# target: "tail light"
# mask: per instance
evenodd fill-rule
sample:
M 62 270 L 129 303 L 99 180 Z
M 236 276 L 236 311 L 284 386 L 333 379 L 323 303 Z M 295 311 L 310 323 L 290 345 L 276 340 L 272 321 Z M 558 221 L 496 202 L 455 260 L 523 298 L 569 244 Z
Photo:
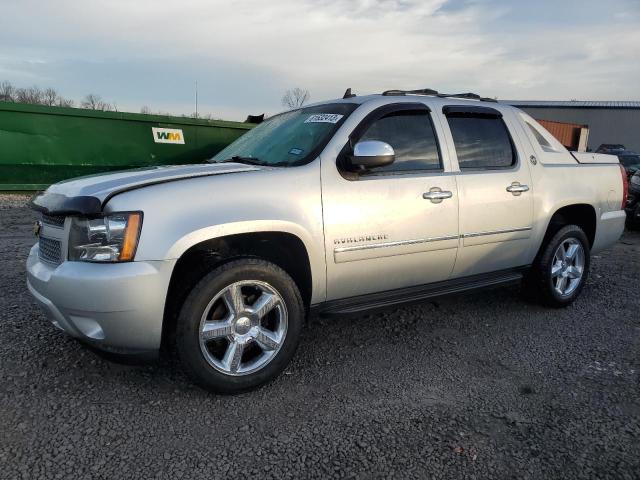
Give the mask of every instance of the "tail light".
M 629 187 L 629 182 L 626 171 L 623 166 L 624 165 L 619 165 L 622 178 L 623 192 L 621 208 L 622 211 L 625 208 L 627 200 Z

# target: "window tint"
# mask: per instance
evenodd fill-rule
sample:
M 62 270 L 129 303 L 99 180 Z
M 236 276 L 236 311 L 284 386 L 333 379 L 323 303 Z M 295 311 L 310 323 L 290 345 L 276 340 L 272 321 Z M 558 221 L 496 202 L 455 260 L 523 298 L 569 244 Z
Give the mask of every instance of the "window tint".
M 514 164 L 516 159 L 512 144 L 504 122 L 499 118 L 476 117 L 470 116 L 449 116 L 448 121 L 454 142 L 460 168 L 497 168 L 508 167 Z
M 385 167 L 377 168 L 373 172 L 403 171 L 441 169 L 441 166 L 436 138 L 428 112 L 412 111 L 403 111 L 390 114 L 375 121 L 358 140 L 377 140 L 385 142 L 392 146 L 395 152 L 395 159 L 394 163 Z

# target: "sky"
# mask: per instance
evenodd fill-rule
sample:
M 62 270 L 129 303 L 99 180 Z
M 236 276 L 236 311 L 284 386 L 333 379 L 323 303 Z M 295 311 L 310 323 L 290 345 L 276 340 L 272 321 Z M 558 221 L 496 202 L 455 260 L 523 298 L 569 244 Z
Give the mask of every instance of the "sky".
M 593 100 L 640 100 L 640 0 L 512 0 L 170 0 L 0 0 L 0 82 L 7 80 L 17 86 L 55 87 L 63 96 L 79 100 L 88 93 L 96 93 L 125 111 L 139 111 L 144 104 L 154 111 L 189 114 L 195 110 L 195 86 L 197 81 L 199 111 L 222 119 L 241 120 L 248 114 L 273 114 L 283 110 L 280 100 L 287 89 L 299 87 L 309 90 L 312 102 L 340 97 L 348 86 L 357 94 L 375 93 L 388 89 L 432 88 L 442 92 L 473 92 L 500 99 Z

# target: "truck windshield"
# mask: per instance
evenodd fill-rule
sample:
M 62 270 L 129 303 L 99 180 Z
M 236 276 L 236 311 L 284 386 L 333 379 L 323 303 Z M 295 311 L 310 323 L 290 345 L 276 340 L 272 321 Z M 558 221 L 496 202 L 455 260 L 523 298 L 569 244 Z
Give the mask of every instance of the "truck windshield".
M 319 154 L 337 130 L 351 113 L 357 108 L 358 104 L 348 103 L 339 103 L 335 104 L 326 104 L 303 108 L 279 114 L 265 121 L 239 138 L 212 158 L 210 162 L 237 162 L 271 166 L 282 166 L 286 167 L 301 165 L 309 162 Z

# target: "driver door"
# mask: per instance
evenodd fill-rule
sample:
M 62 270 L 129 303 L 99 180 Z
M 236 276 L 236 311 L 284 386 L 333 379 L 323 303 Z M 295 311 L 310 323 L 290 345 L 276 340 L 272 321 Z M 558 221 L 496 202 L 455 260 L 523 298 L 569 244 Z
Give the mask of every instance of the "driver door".
M 352 145 L 361 140 L 376 140 L 388 143 L 395 151 L 395 163 L 358 174 L 346 174 L 337 167 L 335 159 L 322 158 L 323 208 L 327 273 L 327 301 L 418 285 L 449 279 L 454 266 L 458 245 L 458 196 L 456 178 L 450 171 L 448 157 L 442 153 L 438 141 L 440 126 L 433 123 L 429 108 L 421 103 L 402 103 L 378 108 L 366 116 L 349 137 Z M 430 199 L 430 191 L 450 192 L 449 199 Z

